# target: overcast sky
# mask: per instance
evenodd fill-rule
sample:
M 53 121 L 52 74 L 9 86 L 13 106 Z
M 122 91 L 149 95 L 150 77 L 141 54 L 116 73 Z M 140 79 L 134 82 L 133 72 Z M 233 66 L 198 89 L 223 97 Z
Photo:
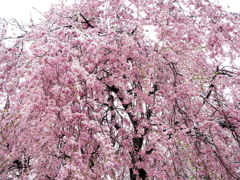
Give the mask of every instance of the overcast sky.
M 40 12 L 44 12 L 48 10 L 50 7 L 52 3 L 56 3 L 60 1 L 58 0 L 0 0 L 0 18 L 4 18 L 8 20 L 12 18 L 16 18 L 18 21 L 26 23 L 29 22 L 30 17 L 30 13 L 35 19 L 39 19 L 40 17 L 39 13 L 38 13 L 32 8 L 34 7 L 40 11 Z M 230 6 L 230 10 L 234 12 L 240 12 L 240 0 L 218 0 L 218 1 L 221 5 L 225 7 Z M 76 0 L 67 0 L 70 2 L 74 2 Z
M 51 4 L 55 4 L 61 1 L 57 0 L 0 0 L 0 18 L 4 18 L 7 20 L 14 18 L 18 20 L 20 22 L 28 23 L 30 19 L 30 16 L 34 17 L 34 19 L 38 19 L 42 16 L 38 13 L 47 11 L 51 6 Z M 75 1 L 76 0 L 66 0 L 71 3 Z M 40 12 L 37 12 L 35 9 L 36 9 Z

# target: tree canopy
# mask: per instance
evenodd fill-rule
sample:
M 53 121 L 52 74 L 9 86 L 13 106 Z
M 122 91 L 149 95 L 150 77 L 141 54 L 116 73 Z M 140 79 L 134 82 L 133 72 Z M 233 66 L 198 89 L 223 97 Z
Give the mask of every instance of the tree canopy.
M 240 74 L 238 61 L 240 46 L 240 14 L 226 12 L 221 7 L 206 0 L 77 0 L 74 4 L 66 6 L 63 2 L 53 6 L 49 11 L 42 14 L 44 18 L 39 24 L 31 20 L 31 25 L 25 26 L 14 20 L 8 21 L 0 19 L 0 93 L 2 107 L 0 111 L 0 179 L 49 179 L 54 180 L 87 179 L 138 180 L 157 179 L 175 180 L 184 179 L 219 180 L 240 178 L 240 136 L 239 128 L 240 122 Z M 18 35 L 9 35 L 9 23 L 18 28 Z

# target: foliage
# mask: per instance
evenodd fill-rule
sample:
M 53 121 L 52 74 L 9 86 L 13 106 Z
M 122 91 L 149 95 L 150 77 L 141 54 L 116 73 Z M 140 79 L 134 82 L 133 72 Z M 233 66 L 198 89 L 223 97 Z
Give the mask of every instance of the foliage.
M 236 179 L 240 177 L 239 158 L 240 139 L 239 135 L 240 81 L 240 72 L 236 62 L 239 57 L 240 41 L 240 21 L 239 14 L 225 12 L 221 7 L 206 0 L 120 0 L 79 0 L 74 4 L 68 6 L 63 3 L 54 6 L 43 15 L 45 19 L 39 24 L 33 23 L 27 27 L 13 20 L 11 22 L 1 19 L 0 74 L 1 101 L 4 105 L 1 110 L 0 139 L 0 179 L 12 178 L 25 179 L 135 179 Z M 8 29 L 9 22 L 15 25 L 22 34 L 16 36 L 9 36 Z

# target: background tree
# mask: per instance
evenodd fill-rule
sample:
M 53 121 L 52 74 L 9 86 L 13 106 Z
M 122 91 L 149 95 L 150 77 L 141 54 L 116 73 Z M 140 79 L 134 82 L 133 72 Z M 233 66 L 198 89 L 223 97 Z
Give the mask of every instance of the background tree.
M 70 6 L 62 4 L 52 6 L 51 10 L 42 15 L 46 18 L 39 24 L 33 24 L 27 27 L 22 26 L 15 21 L 11 21 L 21 32 L 20 36 L 9 37 L 7 33 L 9 21 L 1 20 L 0 69 L 0 78 L 1 98 L 4 103 L 1 113 L 0 136 L 0 179 L 14 178 L 25 179 L 142 179 L 236 179 L 240 177 L 239 137 L 240 75 L 239 68 L 235 63 L 239 57 L 240 41 L 239 14 L 224 12 L 221 7 L 204 0 L 168 0 L 131 0 L 125 1 L 113 0 L 109 1 L 105 0 L 89 1 L 80 0 Z M 147 38 L 146 30 L 150 28 L 154 29 L 153 38 Z

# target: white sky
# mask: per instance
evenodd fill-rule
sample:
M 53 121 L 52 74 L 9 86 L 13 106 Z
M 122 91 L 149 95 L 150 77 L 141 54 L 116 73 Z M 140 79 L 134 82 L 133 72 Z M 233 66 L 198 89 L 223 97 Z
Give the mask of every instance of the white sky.
M 0 0 L 0 18 L 4 18 L 7 20 L 14 18 L 17 19 L 20 24 L 25 23 L 29 23 L 30 21 L 30 16 L 31 16 L 35 19 L 33 20 L 37 20 L 40 18 L 44 19 L 43 18 L 39 12 L 45 13 L 43 12 L 47 11 L 51 6 L 51 4 L 55 4 L 61 1 L 59 0 Z M 66 0 L 71 3 L 75 1 L 76 0 Z M 39 11 L 38 13 L 35 9 L 36 9 Z
M 28 23 L 30 18 L 30 14 L 37 20 L 41 17 L 39 13 L 34 10 L 33 7 L 37 8 L 40 12 L 44 12 L 47 11 L 50 7 L 52 3 L 56 3 L 60 1 L 58 0 L 0 0 L 0 18 L 4 18 L 8 20 L 12 18 L 16 18 L 20 23 L 21 25 L 21 22 Z M 240 12 L 240 0 L 218 0 L 219 4 L 225 7 L 230 6 L 230 10 L 234 12 Z M 66 0 L 70 2 L 74 2 L 75 0 L 68 0 Z M 216 0 L 211 0 L 216 2 L 218 1 Z M 77 1 L 82 1 L 80 0 L 76 0 Z

